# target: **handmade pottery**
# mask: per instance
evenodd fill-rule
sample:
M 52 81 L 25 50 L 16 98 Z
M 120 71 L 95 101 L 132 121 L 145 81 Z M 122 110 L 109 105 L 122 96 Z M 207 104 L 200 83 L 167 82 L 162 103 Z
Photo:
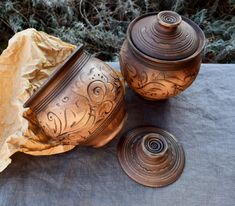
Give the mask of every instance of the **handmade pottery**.
M 190 86 L 195 79 L 199 71 L 201 62 L 201 53 L 205 43 L 205 37 L 201 29 L 192 21 L 172 11 L 163 11 L 159 13 L 149 13 L 139 17 L 132 21 L 128 27 L 127 38 L 123 44 L 120 53 L 120 62 L 122 73 L 130 88 L 143 97 L 149 100 L 155 100 L 166 99 L 170 97 L 175 96 Z
M 98 147 L 102 146 L 115 137 L 121 129 L 126 118 L 126 113 L 124 101 L 124 88 L 122 83 L 117 74 L 113 69 L 103 62 L 86 54 L 83 50 L 83 46 L 79 46 L 73 53 L 51 76 L 30 98 L 23 107 L 30 107 L 44 133 L 54 141 L 58 141 L 63 144 L 82 145 Z
M 170 184 L 174 182 L 179 178 L 182 173 L 185 163 L 185 156 L 183 148 L 181 145 L 173 135 L 166 131 L 155 127 L 149 126 L 139 127 L 135 128 L 126 134 L 120 141 L 118 145 L 118 158 L 122 168 L 128 176 L 137 182 L 143 185 L 151 187 L 162 187 Z

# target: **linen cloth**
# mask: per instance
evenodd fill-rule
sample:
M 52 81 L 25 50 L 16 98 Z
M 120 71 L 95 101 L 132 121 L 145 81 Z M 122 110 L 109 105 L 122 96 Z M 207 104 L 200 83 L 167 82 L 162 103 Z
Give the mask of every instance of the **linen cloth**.
M 128 113 L 127 123 L 117 138 L 102 148 L 97 149 L 77 147 L 73 150 L 66 153 L 52 156 L 32 156 L 17 152 L 12 158 L 12 164 L 0 174 L 0 206 L 7 206 L 11 205 L 18 206 L 49 206 L 53 205 L 60 206 L 68 205 L 95 206 L 185 206 L 230 206 L 235 205 L 235 79 L 235 65 L 203 64 L 196 80 L 189 89 L 178 96 L 165 101 L 151 102 L 143 99 L 127 88 L 126 93 L 126 98 Z M 133 128 L 141 125 L 154 125 L 170 132 L 177 137 L 184 147 L 186 158 L 185 168 L 180 178 L 174 183 L 166 187 L 156 189 L 144 187 L 131 180 L 122 170 L 118 162 L 116 148 L 119 138 L 124 138 L 123 134 Z M 119 69 L 118 63 L 111 64 Z

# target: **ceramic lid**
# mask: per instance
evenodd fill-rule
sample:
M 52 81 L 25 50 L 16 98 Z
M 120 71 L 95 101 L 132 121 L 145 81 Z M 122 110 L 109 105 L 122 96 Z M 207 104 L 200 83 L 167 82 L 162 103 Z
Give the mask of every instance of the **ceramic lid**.
M 181 16 L 175 12 L 171 11 L 163 11 L 159 13 L 151 13 L 140 17 L 136 19 L 130 24 L 129 31 L 129 35 L 130 39 L 136 48 L 143 53 L 153 58 L 164 60 L 178 60 L 186 58 L 190 56 L 196 52 L 199 46 L 200 36 L 204 36 L 202 32 L 198 26 L 194 23 L 186 18 Z

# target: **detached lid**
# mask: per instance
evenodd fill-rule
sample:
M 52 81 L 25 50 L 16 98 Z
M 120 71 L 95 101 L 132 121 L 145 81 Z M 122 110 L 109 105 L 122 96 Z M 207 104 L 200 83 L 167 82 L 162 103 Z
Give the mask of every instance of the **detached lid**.
M 188 19 L 184 17 L 181 18 L 181 16 L 175 12 L 171 11 L 163 11 L 157 14 L 152 13 L 142 16 L 134 20 L 131 24 L 129 28 L 129 35 L 130 39 L 136 48 L 145 54 L 151 57 L 162 60 L 178 60 L 186 58 L 190 56 L 196 52 L 202 39 L 204 40 L 204 34 L 197 25 Z

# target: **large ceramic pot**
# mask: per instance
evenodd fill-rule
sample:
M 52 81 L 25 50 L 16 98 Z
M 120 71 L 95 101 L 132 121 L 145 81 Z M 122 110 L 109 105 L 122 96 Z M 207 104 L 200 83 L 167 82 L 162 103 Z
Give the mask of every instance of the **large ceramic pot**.
M 123 85 L 116 72 L 105 63 L 87 54 L 83 51 L 83 46 L 79 46 L 73 53 L 51 76 L 30 98 L 23 107 L 30 107 L 40 126 L 44 133 L 54 141 L 58 141 L 64 144 L 82 145 L 98 147 L 102 146 L 115 137 L 121 129 L 124 123 L 126 115 L 124 100 L 124 90 Z
M 201 53 L 205 43 L 205 37 L 202 31 L 194 22 L 171 11 L 163 11 L 159 13 L 151 13 L 138 17 L 130 23 L 127 33 L 127 38 L 123 44 L 120 53 L 120 62 L 123 75 L 128 84 L 136 93 L 149 100 L 157 100 L 169 98 L 178 94 L 190 86 L 195 79 L 199 71 L 201 62 Z

